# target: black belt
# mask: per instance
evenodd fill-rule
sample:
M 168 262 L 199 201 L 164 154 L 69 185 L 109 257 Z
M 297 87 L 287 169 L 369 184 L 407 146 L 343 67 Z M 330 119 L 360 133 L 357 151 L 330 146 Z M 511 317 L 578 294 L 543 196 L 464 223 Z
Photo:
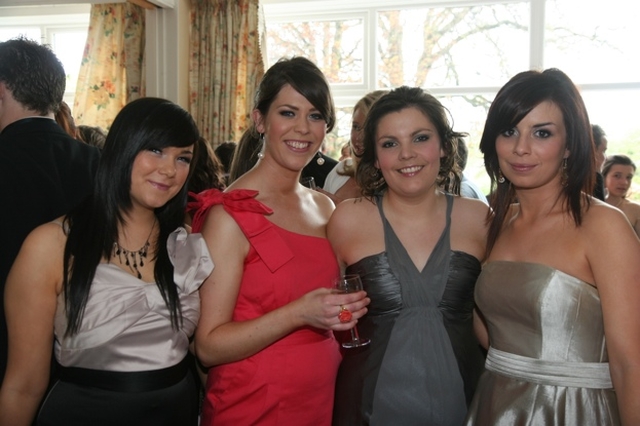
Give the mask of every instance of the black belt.
M 166 388 L 178 383 L 186 376 L 188 368 L 187 356 L 181 362 L 173 366 L 159 370 L 155 370 L 135 372 L 125 372 L 98 370 L 75 367 L 65 367 L 56 362 L 56 369 L 58 378 L 62 381 L 84 386 L 119 392 L 146 392 Z

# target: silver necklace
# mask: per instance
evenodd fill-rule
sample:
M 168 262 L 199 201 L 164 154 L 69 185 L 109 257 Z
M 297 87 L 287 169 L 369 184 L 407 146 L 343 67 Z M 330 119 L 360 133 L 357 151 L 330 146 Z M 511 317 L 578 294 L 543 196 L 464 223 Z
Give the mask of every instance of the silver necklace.
M 113 257 L 118 257 L 120 263 L 130 268 L 131 272 L 135 273 L 140 280 L 142 276 L 138 268 L 144 266 L 144 261 L 147 257 L 150 244 L 150 238 L 157 221 L 157 219 L 155 219 L 148 237 L 144 245 L 140 249 L 132 251 L 126 249 L 119 245 L 117 241 L 114 242 L 113 247 Z

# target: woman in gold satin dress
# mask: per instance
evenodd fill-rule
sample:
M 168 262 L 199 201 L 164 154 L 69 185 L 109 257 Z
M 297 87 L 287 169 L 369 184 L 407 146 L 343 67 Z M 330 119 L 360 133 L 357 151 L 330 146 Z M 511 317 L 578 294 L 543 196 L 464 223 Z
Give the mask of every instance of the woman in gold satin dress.
M 488 239 L 489 255 L 476 286 L 476 301 L 484 320 L 476 329 L 489 347 L 487 362 L 467 418 L 467 425 L 639 425 L 640 418 L 640 242 L 621 212 L 590 196 L 595 165 L 593 144 L 587 112 L 578 90 L 562 71 L 550 69 L 543 72 L 529 71 L 516 75 L 499 91 L 489 111 L 480 146 L 494 191 L 491 201 L 493 210 Z

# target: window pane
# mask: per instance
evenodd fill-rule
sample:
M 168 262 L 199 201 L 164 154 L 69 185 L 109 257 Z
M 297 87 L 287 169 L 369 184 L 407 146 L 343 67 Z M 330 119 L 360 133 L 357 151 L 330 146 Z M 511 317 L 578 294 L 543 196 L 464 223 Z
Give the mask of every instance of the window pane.
M 323 72 L 330 83 L 363 83 L 363 51 L 364 28 L 362 19 L 349 19 L 347 20 L 314 21 L 279 23 L 267 23 L 267 61 L 269 66 L 282 57 L 303 56 L 308 58 L 316 64 Z
M 350 138 L 350 134 L 352 114 L 353 107 L 338 107 L 336 109 L 336 115 L 337 119 L 334 128 L 331 133 L 327 134 L 325 138 L 323 147 L 325 154 L 337 159 L 340 157 L 340 151 L 343 145 L 349 142 Z
M 467 177 L 476 183 L 485 194 L 489 194 L 490 184 L 490 180 L 485 169 L 483 156 L 479 148 L 480 141 L 489 107 L 495 95 L 470 95 L 462 96 L 455 96 L 439 97 L 440 102 L 450 111 L 453 122 L 453 129 L 458 132 L 464 132 L 469 134 L 465 139 L 469 153 L 466 167 L 464 172 Z
M 640 166 L 640 126 L 637 117 L 637 101 L 640 97 L 640 89 L 633 90 L 589 91 L 583 91 L 582 95 L 588 110 L 590 121 L 601 126 L 605 132 L 608 143 L 606 155 L 623 154 L 629 156 L 639 168 Z M 640 177 L 637 169 L 636 176 L 632 182 L 628 195 L 629 199 L 640 202 Z
M 62 63 L 67 76 L 66 93 L 75 93 L 79 71 L 86 42 L 87 34 L 87 27 L 80 29 L 50 30 L 51 48 Z
M 640 2 L 624 0 L 610 0 L 604 5 L 597 2 L 590 2 L 582 0 L 548 0 L 546 5 L 545 54 L 545 67 L 554 67 L 562 69 L 575 81 L 580 83 L 625 82 L 640 81 L 640 54 L 638 54 L 638 42 L 640 38 L 640 27 L 637 23 L 640 12 Z
M 499 4 L 465 7 L 441 7 L 382 11 L 378 13 L 377 70 L 378 87 L 385 88 L 406 85 L 428 87 L 501 85 L 513 74 L 528 68 L 529 54 L 529 6 L 527 2 Z
M 601 126 L 607 135 L 608 145 L 607 155 L 622 154 L 629 155 L 636 163 L 640 163 L 640 127 L 640 123 L 637 118 L 637 103 L 640 98 L 640 89 L 634 90 L 588 91 L 583 91 L 582 96 L 588 110 L 590 121 Z
M 20 36 L 24 36 L 37 41 L 41 41 L 41 33 L 40 28 L 36 27 L 4 27 L 0 29 L 0 41 L 6 41 L 12 38 Z

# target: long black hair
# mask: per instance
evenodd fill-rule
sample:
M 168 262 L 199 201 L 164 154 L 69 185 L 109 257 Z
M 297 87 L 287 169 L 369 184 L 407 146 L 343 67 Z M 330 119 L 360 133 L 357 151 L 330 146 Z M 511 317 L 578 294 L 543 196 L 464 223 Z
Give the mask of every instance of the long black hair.
M 118 237 L 118 226 L 124 224 L 124 215 L 133 207 L 130 195 L 131 177 L 134 160 L 141 151 L 156 148 L 194 146 L 194 155 L 198 155 L 196 143 L 200 135 L 192 116 L 179 106 L 167 100 L 156 98 L 141 98 L 126 105 L 116 117 L 108 133 L 95 179 L 93 195 L 68 215 L 65 222 L 68 232 L 64 255 L 64 272 L 63 285 L 68 323 L 66 332 L 69 336 L 78 332 L 96 269 L 102 258 L 111 259 L 113 247 Z M 159 226 L 159 235 L 151 252 L 155 253 L 155 281 L 170 312 L 172 325 L 177 328 L 180 324 L 181 312 L 176 287 L 173 277 L 173 266 L 169 258 L 166 244 L 169 234 L 183 224 L 187 199 L 187 183 L 179 192 L 163 206 L 154 210 Z

